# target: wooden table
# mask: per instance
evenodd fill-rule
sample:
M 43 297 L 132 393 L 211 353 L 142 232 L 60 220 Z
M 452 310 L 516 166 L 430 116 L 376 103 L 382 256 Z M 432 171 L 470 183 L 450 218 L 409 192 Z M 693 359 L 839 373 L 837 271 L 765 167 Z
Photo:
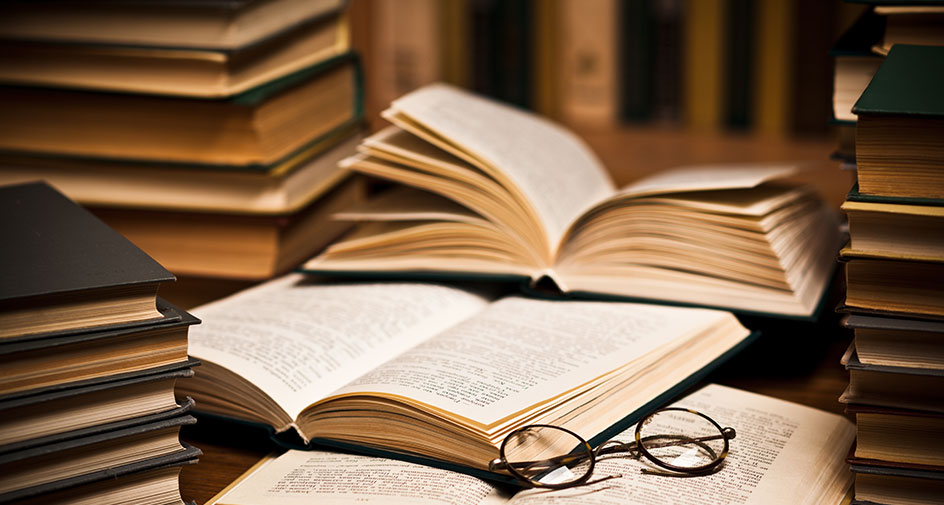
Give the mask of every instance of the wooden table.
M 727 135 L 670 130 L 625 128 L 616 130 L 586 131 L 582 135 L 612 173 L 617 184 L 621 185 L 647 174 L 669 167 L 705 163 L 797 161 L 805 164 L 810 169 L 798 178 L 814 185 L 829 202 L 837 207 L 852 184 L 853 176 L 838 169 L 838 163 L 827 160 L 837 143 L 830 140 L 799 141 L 776 138 L 760 138 L 744 135 Z M 704 382 L 716 382 L 838 413 L 842 413 L 842 406 L 836 400 L 848 383 L 848 377 L 838 360 L 852 338 L 837 325 L 837 318 L 828 315 L 819 325 L 783 325 L 771 334 L 765 334 L 758 342 L 711 374 Z M 271 450 L 267 445 L 205 434 L 189 432 L 182 438 L 204 450 L 204 455 L 198 465 L 184 468 L 180 480 L 183 499 L 204 503 Z

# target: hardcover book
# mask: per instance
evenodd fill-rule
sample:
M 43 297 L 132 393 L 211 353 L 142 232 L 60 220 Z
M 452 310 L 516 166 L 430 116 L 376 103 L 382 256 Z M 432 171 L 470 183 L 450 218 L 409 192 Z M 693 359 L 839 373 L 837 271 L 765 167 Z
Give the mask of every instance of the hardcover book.
M 290 505 L 310 503 L 390 505 L 443 505 L 461 503 L 469 505 L 545 505 L 556 504 L 595 505 L 610 504 L 645 505 L 669 503 L 724 503 L 732 505 L 838 505 L 851 485 L 852 478 L 843 459 L 854 437 L 854 426 L 840 416 L 745 391 L 711 384 L 677 401 L 673 406 L 694 409 L 738 430 L 722 469 L 710 475 L 679 478 L 659 474 L 646 460 L 624 455 L 597 460 L 591 480 L 610 477 L 605 482 L 561 490 L 508 488 L 467 475 L 390 459 L 319 451 L 291 451 L 266 458 L 209 501 L 212 505 L 261 505 L 274 502 Z M 618 434 L 615 439 L 631 443 L 634 439 L 633 429 Z
M 0 187 L 0 230 L 6 244 L 0 250 L 0 339 L 28 335 L 158 319 L 162 317 L 156 306 L 156 295 L 160 283 L 174 281 L 174 276 L 133 244 L 57 191 L 42 183 Z
M 810 189 L 778 181 L 794 173 L 795 165 L 730 165 L 679 169 L 658 174 L 617 191 L 593 153 L 573 134 L 537 116 L 443 85 L 432 85 L 397 99 L 383 115 L 395 125 L 365 140 L 360 153 L 344 162 L 352 170 L 398 182 L 401 187 L 337 217 L 362 223 L 350 235 L 304 265 L 305 271 L 346 275 L 431 276 L 442 278 L 506 277 L 527 281 L 532 287 L 550 283 L 568 295 L 624 297 L 807 318 L 815 313 L 832 273 L 839 244 L 836 215 Z
M 856 157 L 858 169 L 858 189 L 861 194 L 944 199 L 944 152 L 939 139 L 944 135 L 944 96 L 939 92 L 944 84 L 944 47 L 896 44 L 892 48 L 852 110 L 858 117 L 856 136 Z
M 147 325 L 118 325 L 84 329 L 78 332 L 65 332 L 37 334 L 9 338 L 0 342 L 0 366 L 5 372 L 0 378 L 0 400 L 66 384 L 93 379 L 106 378 L 121 374 L 138 372 L 164 366 L 176 365 L 187 362 L 187 344 L 188 328 L 200 321 L 158 297 L 157 305 L 161 318 Z
M 184 415 L 120 429 L 98 433 L 83 437 L 6 453 L 0 456 L 0 502 L 21 499 L 89 482 L 100 480 L 130 472 L 159 458 L 168 463 L 192 459 L 200 454 L 199 450 L 181 444 L 178 440 L 178 434 L 181 426 L 196 422 L 192 416 Z
M 0 150 L 20 154 L 230 166 L 272 165 L 281 162 L 320 141 L 322 136 L 361 118 L 361 92 L 359 63 L 354 53 L 347 53 L 257 85 L 226 99 L 198 99 L 183 97 L 49 88 L 6 86 L 0 87 L 0 109 L 3 113 L 0 129 Z
M 177 394 L 194 397 L 200 411 L 268 427 L 282 443 L 335 445 L 484 473 L 507 433 L 525 424 L 548 423 L 565 427 L 599 443 L 688 386 L 751 341 L 751 335 L 729 312 L 620 302 L 557 301 L 507 297 L 496 300 L 484 292 L 437 284 L 411 283 L 358 283 L 318 284 L 295 273 L 194 310 L 204 322 L 191 333 L 191 354 L 203 361 L 194 378 L 179 382 Z
M 182 47 L 216 49 L 234 49 L 262 42 L 283 31 L 340 10 L 346 3 L 342 0 L 175 0 L 154 2 L 149 0 L 125 0 L 120 2 L 104 1 L 75 3 L 69 2 L 7 2 L 0 6 L 0 37 L 12 40 L 53 41 L 78 41 L 130 46 L 141 45 L 174 48 Z
M 102 44 L 85 40 L 35 41 L 3 40 L 0 50 L 0 82 L 19 85 L 56 87 L 209 98 L 221 98 L 235 95 L 256 86 L 340 55 L 350 50 L 346 17 L 334 15 L 328 19 L 316 19 L 277 34 L 257 43 L 233 49 L 220 49 Z M 0 21 L 0 41 L 4 27 Z M 265 19 L 256 19 L 254 24 Z
M 850 314 L 844 318 L 843 323 L 847 328 L 852 328 L 855 335 L 855 346 L 858 358 L 865 364 L 934 369 L 944 370 L 944 349 L 940 344 L 944 339 L 944 321 L 926 321 L 911 319 L 881 317 L 859 314 Z

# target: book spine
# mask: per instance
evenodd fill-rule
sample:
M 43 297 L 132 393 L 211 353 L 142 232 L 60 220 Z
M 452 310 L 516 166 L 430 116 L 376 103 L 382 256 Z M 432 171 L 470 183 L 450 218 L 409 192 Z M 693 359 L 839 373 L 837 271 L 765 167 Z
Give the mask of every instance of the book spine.
M 561 28 L 560 12 L 562 0 L 532 0 L 532 10 L 534 14 L 534 28 L 533 32 L 534 40 L 533 66 L 534 71 L 532 80 L 533 92 L 533 106 L 535 111 L 547 117 L 560 119 L 560 83 L 558 79 L 560 62 L 558 57 L 560 53 L 560 43 L 559 36 Z
M 654 45 L 654 58 L 652 69 L 654 81 L 652 90 L 653 118 L 661 122 L 675 123 L 680 119 L 682 111 L 682 95 L 681 91 L 682 73 L 682 0 L 655 0 L 652 13 L 655 28 Z
M 561 92 L 561 111 L 564 121 L 573 124 L 591 126 L 607 126 L 616 123 L 618 104 L 616 56 L 617 40 L 616 36 L 618 0 L 587 0 L 582 2 L 565 1 L 561 5 L 561 33 L 562 65 L 560 70 Z
M 684 24 L 684 64 L 685 82 L 684 95 L 686 124 L 695 129 L 704 130 L 719 129 L 722 123 L 722 105 L 724 85 L 723 64 L 724 56 L 723 45 L 725 26 L 725 0 L 699 0 L 687 2 Z
M 755 130 L 759 133 L 767 135 L 784 135 L 790 130 L 790 112 L 792 105 L 791 78 L 793 58 L 795 47 L 791 40 L 795 11 L 792 2 L 784 2 L 780 0 L 757 0 L 755 4 L 756 14 L 755 51 L 753 108 L 756 113 L 754 117 Z
M 367 82 L 366 90 L 372 114 L 376 114 L 385 108 L 395 99 L 419 87 L 440 80 L 442 76 L 440 53 L 442 49 L 439 38 L 440 32 L 438 24 L 440 3 L 435 0 L 400 0 L 395 2 L 374 0 L 370 2 L 370 57 L 371 71 L 366 74 Z
M 619 39 L 620 77 L 621 86 L 620 119 L 630 122 L 647 122 L 652 116 L 654 74 L 652 4 L 651 0 L 627 0 L 622 2 L 619 15 L 620 21 Z
M 752 71 L 754 43 L 754 2 L 750 0 L 729 0 L 726 11 L 728 29 L 725 38 L 726 66 L 725 71 L 727 83 L 725 89 L 724 122 L 726 129 L 739 130 L 748 130 L 752 122 Z

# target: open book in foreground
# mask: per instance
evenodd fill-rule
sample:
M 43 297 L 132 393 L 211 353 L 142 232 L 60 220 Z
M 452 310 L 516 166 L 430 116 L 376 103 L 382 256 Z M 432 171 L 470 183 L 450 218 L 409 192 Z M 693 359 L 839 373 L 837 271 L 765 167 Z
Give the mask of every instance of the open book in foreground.
M 836 215 L 810 189 L 778 181 L 797 168 L 791 165 L 731 165 L 687 168 L 666 172 L 617 190 L 593 153 L 573 134 L 539 117 L 444 85 L 430 85 L 396 100 L 383 116 L 395 124 L 364 141 L 358 154 L 343 163 L 355 171 L 401 183 L 398 189 L 337 217 L 364 222 L 353 233 L 304 265 L 307 271 L 339 273 L 387 272 L 427 275 L 431 272 L 456 276 L 518 276 L 535 284 L 548 277 L 562 292 L 587 296 L 608 295 L 803 317 L 813 316 L 832 272 L 839 243 Z
M 725 426 L 735 427 L 737 433 L 723 467 L 712 475 L 687 478 L 676 478 L 643 473 L 642 469 L 651 469 L 644 461 L 628 458 L 612 458 L 599 461 L 594 471 L 594 479 L 617 474 L 622 476 L 598 484 L 558 491 L 526 490 L 513 495 L 510 491 L 470 476 L 394 460 L 338 453 L 289 451 L 278 457 L 266 458 L 208 503 L 223 505 L 261 505 L 274 502 L 290 505 L 309 503 L 329 504 L 440 505 L 461 503 L 467 505 L 531 505 L 546 504 L 601 505 L 606 504 L 651 505 L 671 503 L 724 503 L 732 505 L 838 505 L 853 480 L 844 460 L 854 436 L 853 424 L 839 416 L 764 396 L 717 385 L 709 385 L 679 401 L 677 405 L 704 412 Z M 633 441 L 633 429 L 619 434 L 617 440 Z
M 276 432 L 294 432 L 301 441 L 350 446 L 482 473 L 509 432 L 526 424 L 543 423 L 563 426 L 593 441 L 610 436 L 680 391 L 750 341 L 748 332 L 730 312 L 617 302 L 555 301 L 510 297 L 494 301 L 474 292 L 443 285 L 415 283 L 315 284 L 295 273 L 194 310 L 204 323 L 191 331 L 190 353 L 203 361 L 194 378 L 178 382 L 177 395 L 193 396 L 201 411 L 270 426 Z

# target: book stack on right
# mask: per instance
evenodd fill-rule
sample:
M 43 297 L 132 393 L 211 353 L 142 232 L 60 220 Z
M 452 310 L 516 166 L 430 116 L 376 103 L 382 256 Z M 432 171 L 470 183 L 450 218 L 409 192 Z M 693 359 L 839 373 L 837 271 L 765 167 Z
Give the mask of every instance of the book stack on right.
M 337 167 L 337 161 L 351 153 L 359 141 L 361 94 L 359 62 L 351 50 L 343 1 L 246 0 L 168 1 L 119 0 L 112 2 L 8 2 L 0 7 L 0 185 L 45 180 L 99 217 L 196 289 L 208 284 L 242 286 L 288 271 L 346 229 L 329 214 L 358 200 L 362 186 Z
M 0 188 L 0 322 L 0 503 L 72 503 L 182 505 L 177 479 L 182 466 L 195 463 L 201 451 L 177 440 L 181 427 L 196 421 L 189 413 L 193 400 L 175 401 L 174 390 L 177 379 L 192 376 L 194 361 L 188 358 L 188 331 L 199 320 L 157 297 L 158 287 L 175 279 L 166 269 L 94 216 L 45 184 L 35 183 Z
M 850 374 L 850 385 L 841 398 L 857 421 L 857 445 L 850 459 L 856 478 L 857 503 L 903 504 L 937 503 L 944 494 L 944 365 L 944 141 L 944 47 L 895 44 L 852 110 L 858 115 L 855 143 L 858 182 L 842 206 L 849 219 L 850 243 L 842 250 L 847 282 L 845 324 L 854 330 L 854 343 L 842 360 Z

